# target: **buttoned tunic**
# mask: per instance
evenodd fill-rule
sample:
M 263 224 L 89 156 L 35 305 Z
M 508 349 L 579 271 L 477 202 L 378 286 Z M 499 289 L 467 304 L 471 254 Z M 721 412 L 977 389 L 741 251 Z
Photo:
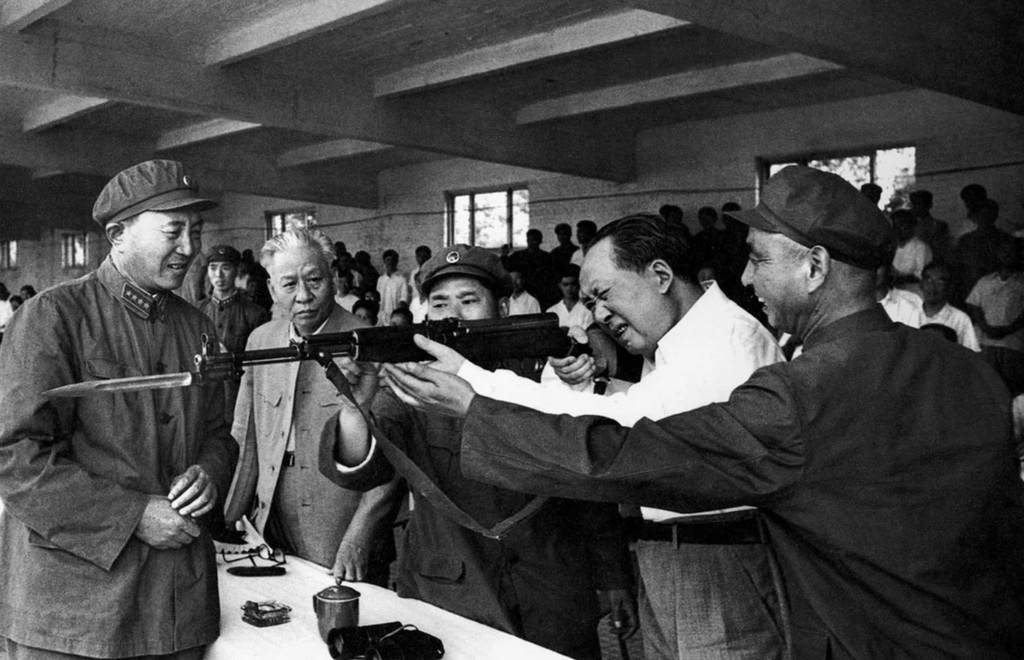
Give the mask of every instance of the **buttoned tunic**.
M 178 550 L 158 550 L 133 537 L 150 495 L 167 495 L 173 478 L 195 463 L 202 466 L 226 494 L 238 452 L 225 420 L 221 386 L 110 393 L 75 399 L 48 400 L 42 391 L 74 382 L 190 370 L 203 333 L 214 333 L 209 321 L 195 308 L 171 293 L 153 299 L 127 282 L 108 258 L 97 271 L 34 296 L 9 326 L 0 354 L 0 490 L 6 508 L 0 516 L 0 635 L 24 645 L 78 655 L 114 657 L 169 653 L 213 642 L 219 631 L 219 606 L 213 544 L 207 532 Z
M 1021 658 L 1024 651 L 1024 500 L 1012 444 L 1009 395 L 995 373 L 972 353 L 939 337 L 892 323 L 879 306 L 834 321 L 807 337 L 801 357 L 759 369 L 729 400 L 655 422 L 642 420 L 629 430 L 595 417 L 553 416 L 476 396 L 466 419 L 461 450 L 462 468 L 470 478 L 533 492 L 679 508 L 754 504 L 761 508 L 781 562 L 791 600 L 795 658 Z

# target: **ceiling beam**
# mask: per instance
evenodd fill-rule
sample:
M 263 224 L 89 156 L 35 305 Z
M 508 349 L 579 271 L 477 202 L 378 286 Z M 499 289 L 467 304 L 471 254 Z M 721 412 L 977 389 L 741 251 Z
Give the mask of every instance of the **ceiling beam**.
M 286 172 L 278 170 L 270 159 L 238 150 L 218 149 L 200 145 L 189 149 L 179 157 L 206 194 L 229 191 L 245 194 L 276 197 L 336 205 L 375 208 L 379 205 L 376 176 L 350 177 L 343 181 L 329 180 L 297 170 Z M 0 164 L 31 168 L 59 169 L 70 172 L 87 173 L 109 177 L 134 164 L 154 157 L 154 144 L 105 133 L 77 130 L 54 134 L 32 135 L 14 131 L 0 131 Z
M 502 71 L 506 71 L 554 58 L 636 39 L 687 25 L 687 22 L 641 10 L 626 10 L 502 43 L 429 62 L 377 77 L 374 83 L 374 92 L 376 97 L 387 97 L 465 81 Z
M 295 167 L 360 155 L 379 152 L 392 149 L 392 145 L 349 139 L 342 139 L 305 146 L 282 152 L 276 159 L 276 165 L 282 168 Z
M 4 0 L 0 5 L 0 30 L 21 31 L 33 23 L 60 9 L 73 0 Z
M 272 16 L 267 17 L 235 30 L 227 32 L 205 47 L 201 58 L 207 66 L 222 66 L 264 53 L 355 21 L 399 4 L 400 0 L 346 0 L 342 2 L 306 2 L 283 10 Z
M 605 180 L 627 181 L 635 177 L 633 145 L 609 140 L 588 130 L 540 130 L 517 126 L 505 108 L 488 107 L 483 101 L 466 101 L 454 106 L 448 102 L 401 99 L 375 100 L 370 82 L 344 79 L 334 74 L 323 80 L 304 79 L 292 72 L 280 73 L 242 63 L 226 69 L 205 69 L 194 63 L 170 58 L 155 50 L 129 50 L 107 38 L 90 40 L 77 33 L 58 32 L 13 36 L 0 34 L 0 84 L 106 98 L 147 106 L 318 134 L 383 143 L 413 149 Z
M 525 106 L 516 113 L 517 123 L 526 124 L 613 110 L 758 84 L 780 81 L 842 69 L 841 66 L 799 54 L 787 54 L 769 58 L 683 72 L 662 77 L 549 99 Z
M 156 151 L 163 151 L 187 146 L 218 138 L 236 134 L 258 128 L 261 124 L 223 119 L 213 119 L 164 132 L 157 138 Z
M 1024 115 L 1024 36 L 1020 31 L 1020 0 L 904 0 L 900 2 L 878 2 L 874 0 L 849 0 L 824 4 L 814 0 L 626 0 L 627 4 L 791 51 L 795 51 L 903 83 L 933 90 Z
M 23 131 L 28 132 L 39 132 L 68 121 L 92 111 L 105 107 L 111 104 L 110 100 L 102 98 L 65 95 L 51 101 L 37 105 L 26 112 L 23 118 Z

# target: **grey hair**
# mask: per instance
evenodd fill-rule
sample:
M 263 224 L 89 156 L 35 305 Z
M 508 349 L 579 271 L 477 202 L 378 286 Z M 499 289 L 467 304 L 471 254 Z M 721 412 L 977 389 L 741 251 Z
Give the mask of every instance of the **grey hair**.
M 267 240 L 259 251 L 259 261 L 263 267 L 269 269 L 275 255 L 282 250 L 293 248 L 308 248 L 320 251 L 323 258 L 328 266 L 337 258 L 333 242 L 330 238 L 319 230 L 294 228 L 277 235 Z

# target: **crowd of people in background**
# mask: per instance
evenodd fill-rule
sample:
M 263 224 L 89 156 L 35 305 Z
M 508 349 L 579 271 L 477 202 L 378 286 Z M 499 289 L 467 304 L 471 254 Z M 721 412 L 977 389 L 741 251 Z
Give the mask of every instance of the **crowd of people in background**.
M 978 353 L 997 370 L 1015 396 L 1024 393 L 1024 285 L 1022 240 L 998 229 L 999 205 L 980 184 L 969 184 L 959 194 L 973 230 L 965 232 L 932 215 L 933 193 L 919 188 L 908 195 L 909 206 L 889 212 L 899 243 L 893 262 L 878 271 L 878 300 L 894 320 L 938 333 Z M 554 227 L 556 245 L 545 251 L 543 231 L 534 227 L 526 232 L 526 247 L 515 251 L 506 244 L 501 251 L 501 262 L 512 277 L 513 289 L 509 301 L 509 314 L 557 313 L 562 325 L 587 328 L 596 345 L 609 353 L 600 362 L 611 366 L 611 375 L 631 382 L 638 379 L 643 362 L 600 337 L 594 318 L 579 296 L 579 269 L 585 249 L 600 227 L 593 220 L 579 220 L 574 226 L 561 222 Z M 418 245 L 412 256 L 412 268 L 405 271 L 403 256 L 390 247 L 381 253 L 382 273 L 365 249 L 351 253 L 344 242 L 336 241 L 332 271 L 338 305 L 374 326 L 417 324 L 427 319 L 427 304 L 418 277 L 421 267 L 434 255 L 430 246 Z M 726 296 L 767 326 L 760 300 L 740 281 L 748 260 L 747 227 L 729 214 L 741 210 L 739 203 L 728 202 L 719 207 L 701 206 L 695 215 L 700 230 L 692 231 L 680 206 L 665 204 L 657 211 L 693 251 L 697 279 L 705 289 L 715 283 Z M 279 317 L 266 285 L 267 273 L 249 250 L 243 250 L 237 265 L 237 289 L 275 318 Z M 866 183 L 860 191 L 877 204 L 881 204 L 881 187 Z M 800 347 L 783 333 L 779 338 L 788 357 L 799 354 Z M 210 280 L 199 297 L 213 295 Z M 0 300 L 6 300 L 7 290 L 0 286 Z M 0 320 L 6 312 L 0 301 Z M 15 307 L 19 296 L 9 296 Z
M 4 283 L 0 281 L 0 342 L 1 342 L 8 322 L 16 310 L 28 299 L 36 295 L 36 289 L 31 285 L 23 285 L 20 289 L 17 295 L 11 293 Z
M 94 273 L 46 292 L 15 316 L 18 303 L 36 294 L 27 284 L 16 297 L 0 282 L 0 331 L 12 327 L 0 360 L 12 376 L 3 387 L 4 502 L 15 515 L 0 518 L 8 567 L 1 604 L 34 602 L 42 592 L 50 609 L 82 617 L 95 654 L 121 658 L 140 624 L 114 635 L 81 594 L 117 603 L 108 618 L 140 616 L 139 597 L 158 610 L 179 575 L 196 575 L 185 600 L 192 638 L 164 643 L 194 660 L 217 635 L 216 583 L 206 561 L 213 547 L 194 520 L 216 509 L 229 529 L 246 515 L 273 549 L 327 567 L 335 579 L 384 585 L 576 658 L 599 658 L 595 628 L 603 607 L 619 635 L 641 628 L 648 658 L 705 657 L 704 648 L 742 643 L 755 658 L 797 657 L 819 639 L 801 621 L 868 649 L 859 625 L 878 632 L 892 606 L 923 613 L 907 648 L 934 648 L 961 596 L 976 615 L 960 641 L 964 649 L 1023 643 L 987 634 L 1019 619 L 991 596 L 1004 582 L 993 530 L 1014 539 L 996 504 L 1021 493 L 1008 461 L 1006 397 L 989 363 L 1014 397 L 1015 416 L 1024 419 L 1024 282 L 1021 241 L 997 228 L 999 205 L 976 183 L 960 191 L 973 231 L 959 232 L 931 215 L 932 193 L 914 190 L 906 207 L 879 213 L 881 188 L 871 183 L 857 190 L 835 175 L 794 167 L 770 179 L 758 208 L 700 206 L 692 232 L 679 205 L 627 216 L 601 227 L 591 220 L 558 226 L 549 252 L 541 229 L 529 228 L 523 250 L 417 246 L 409 273 L 395 248 L 382 251 L 379 271 L 370 255 L 313 229 L 288 229 L 253 252 L 218 243 L 199 255 L 203 212 L 217 205 L 192 188 L 180 162 L 149 160 L 121 173 L 105 187 L 92 213 L 111 243 L 111 255 Z M 406 326 L 432 319 L 490 320 L 508 314 L 552 313 L 575 336 L 586 332 L 594 356 L 555 358 L 545 368 L 578 389 L 540 382 L 538 365 L 472 365 L 447 347 L 432 345 L 433 365 L 377 365 L 336 359 L 350 386 L 341 398 L 313 360 L 268 364 L 212 386 L 170 398 L 172 412 L 117 416 L 137 394 L 115 393 L 62 408 L 46 402 L 44 391 L 85 369 L 115 379 L 114 366 L 150 375 L 190 357 L 209 336 L 230 352 L 280 348 L 301 337 L 371 326 Z M 535 482 L 519 458 L 503 470 L 481 470 L 477 461 L 500 454 L 471 447 L 512 435 L 544 469 Z M 969 507 L 933 506 L 956 470 L 932 460 L 933 442 L 949 448 L 978 487 L 956 480 Z M 638 466 L 571 473 L 632 435 L 650 434 L 644 447 L 619 454 Z M 588 424 L 587 415 L 601 415 L 599 450 L 563 460 L 581 433 L 558 425 Z M 118 537 L 93 558 L 52 551 L 28 535 L 90 547 L 111 528 Z M 450 378 L 448 395 L 431 409 L 415 390 L 431 370 Z M 881 447 L 899 490 L 880 494 L 877 464 L 863 460 Z M 167 563 L 113 559 L 128 545 L 166 550 Z M 391 529 L 408 489 L 414 498 L 400 555 Z M 66 531 L 82 491 L 105 505 L 86 507 L 87 523 Z M 864 616 L 834 599 L 835 585 L 854 585 Z M 188 448 L 181 465 L 153 470 L 173 447 Z M 155 485 L 125 487 L 118 479 L 148 470 Z M 39 633 L 23 646 L 64 648 L 64 640 Z M 846 389 L 848 380 L 873 401 L 866 416 Z M 502 400 L 540 412 L 494 410 L 489 422 L 479 414 Z M 898 394 L 915 407 L 880 412 L 881 400 Z M 958 588 L 983 563 L 981 591 Z M 965 546 L 960 526 L 979 532 L 985 547 Z M 862 545 L 861 523 L 875 528 L 882 542 Z M 935 333 L 981 356 L 888 321 Z M 872 484 L 834 497 L 838 482 Z M 170 631 L 181 612 L 162 613 L 158 623 Z M 64 472 L 47 469 L 49 452 L 60 453 Z M 903 507 L 942 517 L 911 521 Z M 841 342 L 856 360 L 821 348 Z M 97 489 L 90 469 L 118 487 Z M 638 606 L 631 585 L 637 574 L 643 586 Z M 634 541 L 638 569 L 631 564 L 626 539 Z M 930 369 L 925 388 L 908 381 Z M 905 495 L 923 484 L 921 505 Z M 921 597 L 933 584 L 952 593 Z M 888 377 L 897 362 L 907 383 Z M 828 533 L 839 545 L 815 548 Z

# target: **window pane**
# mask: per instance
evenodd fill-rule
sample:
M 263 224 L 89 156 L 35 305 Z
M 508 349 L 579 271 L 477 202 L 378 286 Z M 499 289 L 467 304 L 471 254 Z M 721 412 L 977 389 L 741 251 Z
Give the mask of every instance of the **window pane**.
M 73 262 L 75 267 L 81 267 L 86 265 L 86 237 L 83 235 L 74 236 L 74 255 Z
M 458 195 L 454 197 L 453 210 L 452 243 L 471 244 L 470 235 L 470 195 Z
M 525 247 L 526 243 L 526 233 L 530 227 L 529 216 L 529 191 L 526 189 L 513 190 L 512 196 L 513 216 L 512 220 L 513 232 L 513 247 Z
M 913 146 L 899 149 L 883 150 L 876 152 L 875 181 L 883 190 L 881 200 L 885 209 L 892 210 L 903 208 L 909 208 L 909 190 L 914 183 L 916 171 L 916 150 Z
M 475 195 L 476 208 L 474 217 L 475 223 L 475 245 L 486 248 L 499 248 L 507 242 L 508 223 L 507 192 L 480 193 Z
M 871 171 L 871 160 L 869 155 L 815 160 L 807 161 L 810 167 L 836 174 L 842 177 L 857 188 L 864 184 L 872 182 Z
M 780 163 L 770 164 L 769 169 L 769 177 L 777 173 L 781 170 L 792 165 L 796 165 L 800 163 L 794 162 L 789 162 L 787 163 Z

